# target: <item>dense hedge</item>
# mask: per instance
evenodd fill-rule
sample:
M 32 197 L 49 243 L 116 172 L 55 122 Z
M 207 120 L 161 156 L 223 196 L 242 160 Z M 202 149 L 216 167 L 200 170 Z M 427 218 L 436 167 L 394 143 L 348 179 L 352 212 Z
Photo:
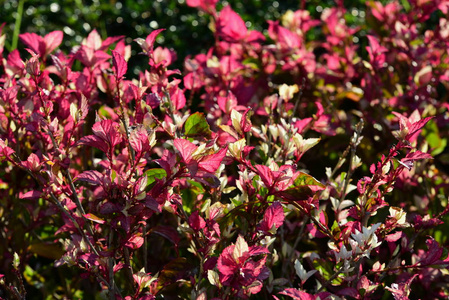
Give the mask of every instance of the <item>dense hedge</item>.
M 449 113 L 448 95 L 449 81 L 449 1 L 433 1 L 308 3 L 290 10 L 274 2 L 250 1 L 244 6 L 211 0 L 188 0 L 186 4 L 160 1 L 111 3 L 74 1 L 70 7 L 49 5 L 36 1 L 5 2 L 1 17 L 11 21 L 0 27 L 0 279 L 0 298 L 7 299 L 261 299 L 441 299 L 449 297 L 448 277 Z M 14 32 L 9 13 L 23 4 L 22 33 Z M 42 12 L 46 9 L 70 24 L 61 25 Z M 42 24 L 31 19 L 39 12 Z

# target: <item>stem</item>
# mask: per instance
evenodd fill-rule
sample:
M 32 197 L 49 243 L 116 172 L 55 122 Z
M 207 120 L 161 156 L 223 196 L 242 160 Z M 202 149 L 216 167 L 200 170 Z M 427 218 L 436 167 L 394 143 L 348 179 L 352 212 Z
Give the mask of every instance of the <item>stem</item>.
M 362 118 L 356 126 L 356 129 L 355 134 L 353 138 L 350 143 L 350 146 L 351 154 L 349 162 L 348 171 L 345 177 L 344 187 L 341 193 L 340 199 L 340 203 L 343 201 L 346 196 L 346 192 L 349 185 L 350 180 L 354 170 L 353 169 L 352 165 L 355 155 L 356 149 L 360 141 L 359 140 L 361 136 L 361 132 L 363 128 L 363 120 Z
M 15 24 L 14 29 L 12 40 L 11 49 L 10 47 L 10 52 L 16 49 L 17 48 L 18 40 L 20 32 L 21 23 L 22 21 L 23 11 L 25 0 L 19 0 L 19 2 L 17 10 L 17 16 Z
M 337 272 L 332 275 L 320 288 L 317 292 L 318 293 L 324 290 L 324 288 L 331 284 L 332 280 L 333 280 L 339 276 L 343 271 L 344 267 L 344 265 L 342 265 L 337 271 Z
M 143 260 L 145 273 L 148 273 L 148 259 L 147 255 L 148 249 L 148 242 L 147 235 L 148 227 L 148 223 L 146 222 L 144 226 L 144 234 L 143 232 L 144 241 L 142 249 L 143 255 Z
M 126 277 L 127 275 L 128 279 L 128 282 L 127 282 L 131 287 L 131 289 L 134 289 L 134 282 L 132 268 L 130 260 L 130 256 L 129 249 L 125 246 L 123 249 L 124 258 L 125 260 L 125 264 L 129 267 L 125 268 Z
M 303 77 L 301 85 L 299 89 L 299 92 L 297 97 L 296 98 L 296 99 L 292 114 L 289 118 L 288 121 L 290 122 L 288 122 L 290 125 L 300 102 L 303 92 L 303 91 L 305 87 L 306 78 L 304 77 Z
M 116 294 L 114 288 L 115 288 L 114 275 L 113 271 L 114 263 L 114 257 L 109 257 L 108 260 L 108 267 L 109 275 L 108 273 L 109 279 L 109 300 L 114 300 Z M 112 248 L 113 240 L 113 231 L 111 228 L 109 235 L 108 247 L 110 251 L 111 246 Z

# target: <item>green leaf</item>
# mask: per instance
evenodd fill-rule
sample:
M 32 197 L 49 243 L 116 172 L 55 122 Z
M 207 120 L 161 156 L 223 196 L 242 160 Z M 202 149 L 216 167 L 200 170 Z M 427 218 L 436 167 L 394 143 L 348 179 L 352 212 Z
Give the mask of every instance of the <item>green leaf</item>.
M 285 199 L 294 201 L 305 200 L 309 197 L 313 196 L 316 191 L 324 189 L 324 185 L 322 184 L 313 177 L 305 173 L 301 172 L 299 176 L 295 180 L 292 186 L 285 190 L 277 193 L 276 194 Z
M 151 185 L 157 179 L 161 179 L 166 177 L 167 175 L 166 171 L 164 169 L 160 168 L 154 168 L 146 171 L 145 173 L 148 179 L 147 182 L 147 186 Z
M 310 186 L 316 186 L 322 188 L 323 190 L 325 186 L 313 177 L 311 175 L 301 172 L 300 173 L 300 174 L 295 180 L 293 185 L 296 186 L 301 186 L 305 185 Z
M 188 271 L 190 271 L 191 267 L 192 267 L 189 263 L 187 259 L 182 257 L 174 259 L 164 266 L 158 278 L 157 290 L 174 283 L 183 278 Z
M 442 153 L 446 147 L 447 143 L 447 139 L 443 138 L 440 137 L 440 135 L 438 127 L 435 121 L 434 120 L 430 120 L 426 125 L 423 130 L 423 134 L 425 137 L 427 142 L 432 149 L 431 153 L 429 153 L 433 156 L 435 156 Z
M 209 126 L 203 113 L 202 113 L 197 112 L 189 116 L 185 123 L 184 127 L 185 131 L 185 135 L 188 137 L 205 136 L 203 137 L 209 138 L 211 135 L 211 131 Z

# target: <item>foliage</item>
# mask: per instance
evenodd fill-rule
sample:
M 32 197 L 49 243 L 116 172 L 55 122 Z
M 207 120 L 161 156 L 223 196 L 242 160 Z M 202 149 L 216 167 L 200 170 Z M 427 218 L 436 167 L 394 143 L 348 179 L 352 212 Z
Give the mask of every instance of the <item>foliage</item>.
M 0 27 L 0 173 L 0 254 L 1 299 L 51 299 L 55 298 L 110 299 L 150 299 L 163 298 L 204 299 L 288 299 L 432 299 L 448 297 L 448 198 L 449 191 L 447 138 L 449 133 L 447 90 L 449 81 L 447 48 L 449 1 L 367 2 L 365 27 L 349 26 L 350 18 L 342 0 L 315 17 L 306 10 L 286 11 L 278 21 L 267 20 L 266 32 L 249 27 L 233 7 L 214 0 L 189 0 L 185 3 L 206 15 L 213 38 L 209 48 L 185 58 L 182 72 L 172 66 L 177 54 L 171 49 L 158 46 L 158 38 L 168 32 L 160 28 L 134 41 L 148 68 L 134 72 L 129 62 L 134 56 L 125 36 L 102 36 L 94 29 L 68 53 L 61 50 L 66 35 L 56 29 L 41 35 L 31 32 L 18 35 L 24 51 L 5 47 L 7 38 Z

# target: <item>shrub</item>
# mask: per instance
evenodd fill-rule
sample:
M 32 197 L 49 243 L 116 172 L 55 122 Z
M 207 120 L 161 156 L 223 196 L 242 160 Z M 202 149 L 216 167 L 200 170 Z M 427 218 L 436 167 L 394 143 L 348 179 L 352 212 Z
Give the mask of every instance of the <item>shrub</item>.
M 204 52 L 185 59 L 183 72 L 171 67 L 176 55 L 173 50 L 155 46 L 156 36 L 165 34 L 162 28 L 136 40 L 149 66 L 133 80 L 127 67 L 132 51 L 122 36 L 102 39 L 96 30 L 67 54 L 58 49 L 64 38 L 62 31 L 53 31 L 44 36 L 26 32 L 19 37 L 29 54 L 2 51 L 5 37 L 0 34 L 1 76 L 0 144 L 1 174 L 0 222 L 3 229 L 0 242 L 2 295 L 10 299 L 38 298 L 153 299 L 158 297 L 195 299 L 266 298 L 320 299 L 439 298 L 448 297 L 447 280 L 447 196 L 448 192 L 447 157 L 448 108 L 447 99 L 447 1 L 411 2 L 408 7 L 393 3 L 367 2 L 367 34 L 362 48 L 354 39 L 359 29 L 345 24 L 346 10 L 342 4 L 325 10 L 317 20 L 304 10 L 287 11 L 279 21 L 268 21 L 267 33 L 247 29 L 244 20 L 228 5 L 217 11 L 216 1 L 190 1 L 186 4 L 208 13 L 215 44 Z M 309 40 L 307 32 L 319 28 L 321 38 Z

